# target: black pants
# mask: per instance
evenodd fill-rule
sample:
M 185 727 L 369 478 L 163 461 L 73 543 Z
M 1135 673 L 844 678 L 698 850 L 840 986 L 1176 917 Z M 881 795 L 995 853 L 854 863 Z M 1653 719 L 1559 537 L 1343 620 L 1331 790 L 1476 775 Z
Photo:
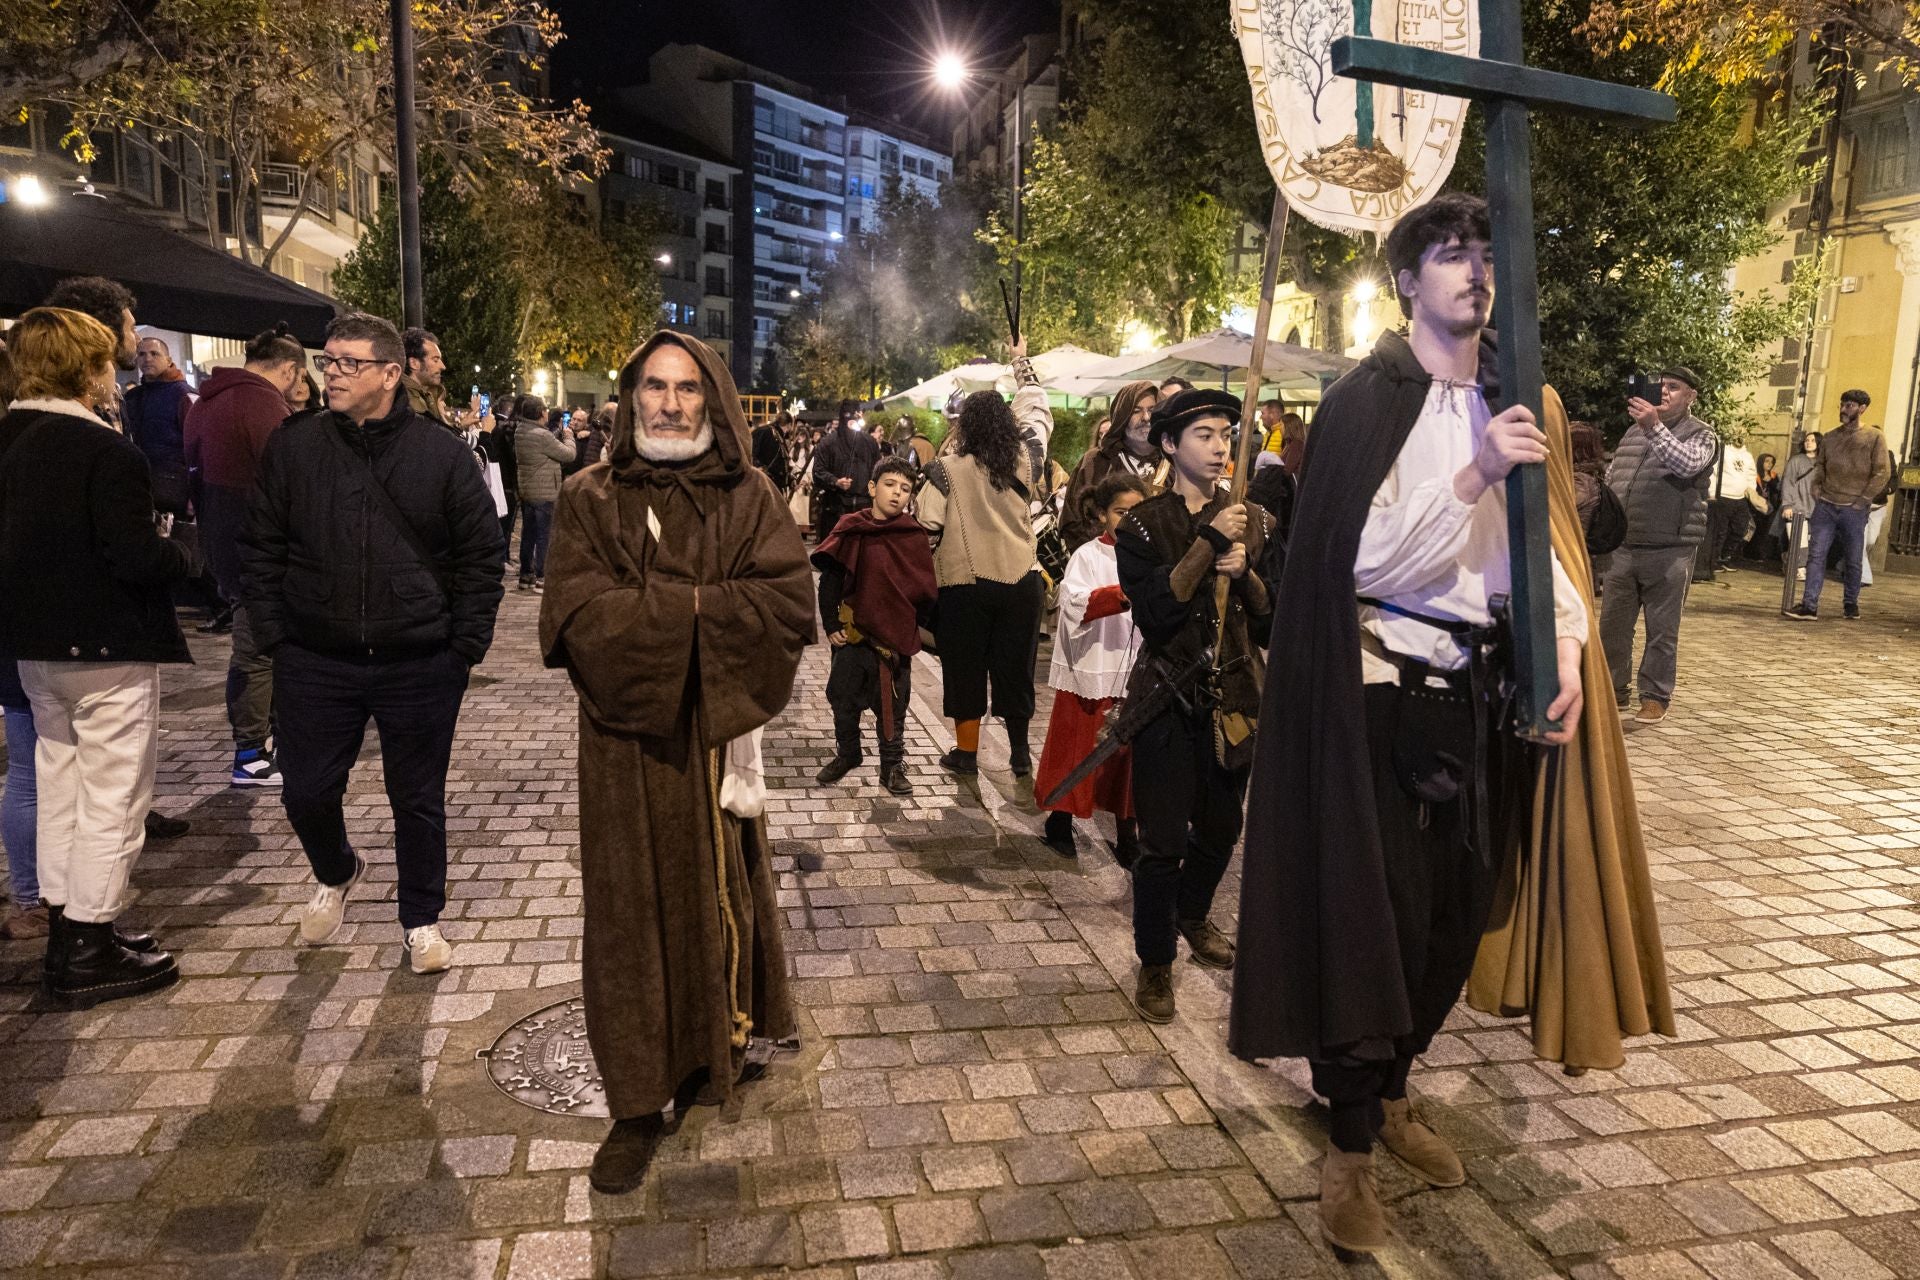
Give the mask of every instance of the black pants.
M 812 496 L 812 512 L 813 532 L 816 544 L 822 541 L 830 534 L 840 518 L 847 512 L 848 493 L 832 486 L 816 486 Z
M 911 692 L 911 658 L 885 659 L 868 644 L 846 644 L 834 650 L 826 697 L 833 711 L 837 752 L 841 760 L 862 760 L 861 723 L 863 713 L 871 711 L 875 717 L 880 765 L 883 773 L 904 761 L 904 728 Z
M 1011 584 L 983 581 L 939 589 L 938 633 L 943 682 L 943 714 L 956 721 L 978 720 L 990 713 L 1023 725 L 1032 719 L 1035 709 L 1034 672 L 1045 589 L 1038 570 Z
M 1471 774 L 1463 776 L 1460 797 L 1444 803 L 1422 803 L 1401 784 L 1406 762 L 1428 744 L 1472 742 L 1471 706 L 1465 694 L 1370 683 L 1365 690 L 1365 710 L 1382 855 L 1412 1025 L 1409 1033 L 1394 1039 L 1390 1055 L 1345 1055 L 1311 1063 L 1313 1087 L 1333 1108 L 1333 1141 L 1344 1151 L 1366 1151 L 1379 1125 L 1379 1100 L 1404 1097 L 1411 1061 L 1424 1052 L 1454 1006 L 1469 977 L 1492 905 L 1500 850 L 1517 815 L 1508 784 L 1524 773 L 1510 758 L 1519 748 L 1511 736 L 1495 734 L 1487 762 L 1488 827 L 1493 833 L 1493 866 L 1474 847 L 1467 797 L 1473 792 Z
M 1176 957 L 1178 922 L 1205 919 L 1241 831 L 1249 769 L 1230 771 L 1220 767 L 1215 756 L 1210 715 L 1191 720 L 1176 710 L 1151 723 L 1132 743 L 1133 802 L 1139 829 L 1140 854 L 1132 869 L 1134 938 L 1137 958 L 1143 964 L 1171 964 Z
M 458 715 L 470 673 L 466 662 L 450 651 L 399 660 L 349 659 L 316 653 L 287 643 L 274 650 L 274 709 L 278 761 L 284 777 L 283 804 L 318 881 L 339 885 L 352 878 L 355 853 L 347 841 L 342 804 L 348 779 L 362 746 L 366 723 L 371 716 L 380 736 L 386 790 L 394 817 L 400 923 L 409 929 L 436 922 L 444 905 L 447 858 L 445 786 Z

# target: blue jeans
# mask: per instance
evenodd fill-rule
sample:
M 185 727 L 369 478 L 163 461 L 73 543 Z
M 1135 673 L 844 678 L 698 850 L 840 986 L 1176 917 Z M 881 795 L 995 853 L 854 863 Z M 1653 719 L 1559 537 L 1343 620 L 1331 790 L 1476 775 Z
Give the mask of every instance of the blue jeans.
M 0 838 L 6 849 L 11 894 L 15 903 L 28 908 L 38 903 L 40 895 L 37 873 L 37 796 L 35 762 L 37 741 L 31 709 L 7 707 L 4 712 L 8 759 L 4 795 L 0 800 Z
M 1817 611 L 1824 584 L 1827 560 L 1835 536 L 1841 538 L 1844 557 L 1843 572 L 1843 605 L 1849 609 L 1857 609 L 1861 586 L 1865 547 L 1865 532 L 1870 510 L 1845 507 L 1822 500 L 1816 502 L 1810 525 L 1810 536 L 1803 601 L 1804 606 Z
M 522 501 L 520 505 L 522 528 L 519 575 L 521 582 L 543 579 L 547 551 L 550 539 L 555 503 Z

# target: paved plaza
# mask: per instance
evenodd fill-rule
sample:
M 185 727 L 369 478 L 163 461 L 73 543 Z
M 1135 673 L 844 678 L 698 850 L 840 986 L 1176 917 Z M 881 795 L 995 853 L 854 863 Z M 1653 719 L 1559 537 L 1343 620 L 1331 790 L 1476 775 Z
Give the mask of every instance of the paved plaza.
M 159 807 L 194 820 L 193 835 L 146 851 L 129 920 L 160 932 L 187 975 L 173 990 L 80 1013 L 52 1012 L 34 990 L 40 947 L 0 942 L 0 1275 L 158 1280 L 559 1280 L 595 1276 L 805 1276 L 828 1280 L 1222 1280 L 1334 1275 L 1871 1280 L 1920 1276 L 1920 771 L 1920 585 L 1895 580 L 1867 592 L 1867 622 L 1799 626 L 1777 618 L 1779 580 L 1741 572 L 1727 588 L 1697 588 L 1683 630 L 1679 695 L 1669 723 L 1630 740 L 1680 1022 L 1679 1038 L 1634 1042 L 1624 1068 L 1574 1077 L 1533 1059 L 1521 1025 L 1459 1011 L 1412 1081 L 1432 1121 L 1467 1157 L 1467 1187 L 1429 1191 L 1381 1159 L 1396 1243 L 1371 1262 L 1337 1261 L 1314 1222 L 1325 1118 L 1297 1063 L 1263 1071 L 1224 1053 L 1227 975 L 1176 965 L 1181 1018 L 1157 1029 L 1132 1014 L 1127 880 L 1084 828 L 1077 865 L 1046 850 L 1031 796 L 1006 773 L 1003 737 L 990 725 L 977 781 L 942 774 L 937 672 L 923 665 L 908 746 L 913 799 L 882 792 L 871 763 L 835 789 L 810 782 L 831 752 L 823 647 L 809 652 L 792 707 L 767 735 L 777 869 L 803 1035 L 725 1111 L 695 1109 L 668 1140 L 642 1191 L 619 1199 L 590 1193 L 584 1172 L 606 1121 L 531 1110 L 498 1090 L 479 1054 L 517 1020 L 579 993 L 580 923 L 573 699 L 564 677 L 537 666 L 534 596 L 508 592 L 495 647 L 468 697 L 449 790 L 454 857 L 445 932 L 460 949 L 452 972 L 417 977 L 403 964 L 375 739 L 349 798 L 349 827 L 375 867 L 338 946 L 301 949 L 296 923 L 311 880 L 274 794 L 228 789 L 223 642 L 194 638 L 200 666 L 168 671 Z M 1231 876 L 1216 919 L 1235 925 Z

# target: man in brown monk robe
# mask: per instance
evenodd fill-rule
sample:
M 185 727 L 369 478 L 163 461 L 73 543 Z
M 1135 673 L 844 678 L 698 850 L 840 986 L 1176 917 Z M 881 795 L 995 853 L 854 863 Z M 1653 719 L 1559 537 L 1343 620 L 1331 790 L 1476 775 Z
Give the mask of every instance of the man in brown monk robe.
M 691 337 L 662 330 L 638 349 L 620 372 L 618 414 L 609 458 L 570 477 L 559 496 L 540 620 L 544 661 L 568 670 L 579 697 L 580 846 L 584 887 L 584 993 L 588 1034 L 615 1122 L 591 1167 L 592 1187 L 615 1195 L 638 1187 L 663 1130 L 662 1111 L 670 1101 L 724 1102 L 741 1076 L 749 1037 L 788 1038 L 794 1031 L 758 769 L 758 730 L 785 708 L 803 648 L 814 640 L 812 584 L 802 541 L 784 502 L 750 460 L 750 435 L 734 383 L 719 355 Z

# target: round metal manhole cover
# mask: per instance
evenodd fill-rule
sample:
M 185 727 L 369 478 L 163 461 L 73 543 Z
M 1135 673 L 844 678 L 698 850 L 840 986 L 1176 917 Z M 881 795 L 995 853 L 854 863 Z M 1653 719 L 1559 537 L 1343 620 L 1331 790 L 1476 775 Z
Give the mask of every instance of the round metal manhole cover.
M 480 1051 L 493 1083 L 515 1101 L 547 1113 L 607 1118 L 610 1114 L 604 1087 L 587 1040 L 583 1000 L 576 998 L 539 1010 L 509 1027 L 489 1049 Z

